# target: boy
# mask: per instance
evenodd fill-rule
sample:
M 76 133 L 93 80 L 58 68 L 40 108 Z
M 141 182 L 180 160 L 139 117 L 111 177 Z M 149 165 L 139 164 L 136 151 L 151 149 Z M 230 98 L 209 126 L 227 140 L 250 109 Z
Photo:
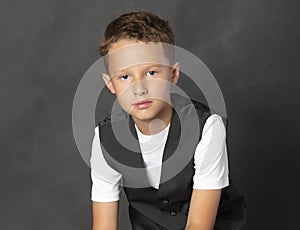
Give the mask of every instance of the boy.
M 95 130 L 95 134 L 92 148 L 91 165 L 93 213 L 93 230 L 117 230 L 118 205 L 120 186 L 123 185 L 129 204 L 129 214 L 133 230 L 150 230 L 167 229 L 176 230 L 243 229 L 245 222 L 245 206 L 243 198 L 239 196 L 229 180 L 225 135 L 225 127 L 220 116 L 216 114 L 211 114 L 209 108 L 199 102 L 191 101 L 181 96 L 170 95 L 171 85 L 176 85 L 179 75 L 179 63 L 173 61 L 172 45 L 174 45 L 174 35 L 167 21 L 163 20 L 149 12 L 140 11 L 122 15 L 107 26 L 101 45 L 100 54 L 104 56 L 108 73 L 102 75 L 106 85 L 111 92 L 116 95 L 119 103 L 122 108 L 121 112 L 115 112 L 110 116 L 99 123 Z

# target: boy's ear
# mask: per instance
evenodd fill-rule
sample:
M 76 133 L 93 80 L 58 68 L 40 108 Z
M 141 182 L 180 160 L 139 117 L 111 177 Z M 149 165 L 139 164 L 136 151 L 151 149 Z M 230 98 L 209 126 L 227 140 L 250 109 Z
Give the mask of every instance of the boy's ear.
M 115 94 L 116 93 L 113 85 L 111 81 L 111 80 L 110 76 L 104 73 L 102 73 L 102 77 L 107 87 L 111 92 L 111 93 Z
M 181 63 L 177 62 L 173 65 L 172 70 L 172 78 L 171 82 L 174 84 L 176 84 L 179 78 L 180 74 L 180 64 Z

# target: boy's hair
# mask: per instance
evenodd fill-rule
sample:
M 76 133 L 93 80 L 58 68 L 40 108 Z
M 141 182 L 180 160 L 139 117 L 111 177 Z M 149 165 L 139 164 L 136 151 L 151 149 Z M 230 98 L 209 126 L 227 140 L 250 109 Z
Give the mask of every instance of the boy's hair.
M 144 42 L 160 42 L 169 44 L 174 45 L 174 33 L 167 20 L 163 20 L 156 15 L 152 13 L 144 11 L 135 11 L 137 12 L 126 13 L 113 20 L 106 28 L 103 39 L 101 40 L 100 47 L 100 53 L 103 57 L 108 53 L 110 46 L 114 43 L 122 39 L 127 39 L 138 40 Z

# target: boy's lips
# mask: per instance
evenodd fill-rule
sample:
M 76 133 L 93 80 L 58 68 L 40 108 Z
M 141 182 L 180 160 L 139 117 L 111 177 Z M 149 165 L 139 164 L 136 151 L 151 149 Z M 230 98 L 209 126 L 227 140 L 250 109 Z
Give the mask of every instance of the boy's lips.
M 146 109 L 150 107 L 152 103 L 152 101 L 146 100 L 139 102 L 134 104 L 135 108 L 140 109 Z

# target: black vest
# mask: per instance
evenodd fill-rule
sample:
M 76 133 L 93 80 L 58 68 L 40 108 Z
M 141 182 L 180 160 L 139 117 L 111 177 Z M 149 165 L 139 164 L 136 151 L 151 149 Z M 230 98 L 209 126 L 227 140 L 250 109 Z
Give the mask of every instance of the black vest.
M 136 131 L 131 116 L 123 111 L 111 115 L 99 123 L 99 132 L 102 151 L 105 159 L 110 166 L 122 174 L 122 182 L 129 204 L 129 214 L 132 226 L 134 230 L 183 230 L 186 224 L 190 200 L 193 188 L 194 162 L 193 156 L 197 145 L 201 138 L 202 130 L 207 117 L 211 115 L 210 109 L 203 104 L 195 101 L 191 101 L 179 95 L 172 95 L 171 100 L 172 100 L 173 110 L 169 132 L 163 155 L 163 161 L 159 189 L 154 188 L 149 185 L 141 152 L 139 145 Z M 222 193 L 214 229 L 217 230 L 236 230 L 243 229 L 245 224 L 246 219 L 245 215 L 246 209 L 246 205 L 244 199 L 238 194 L 230 179 L 230 185 L 222 190 Z

